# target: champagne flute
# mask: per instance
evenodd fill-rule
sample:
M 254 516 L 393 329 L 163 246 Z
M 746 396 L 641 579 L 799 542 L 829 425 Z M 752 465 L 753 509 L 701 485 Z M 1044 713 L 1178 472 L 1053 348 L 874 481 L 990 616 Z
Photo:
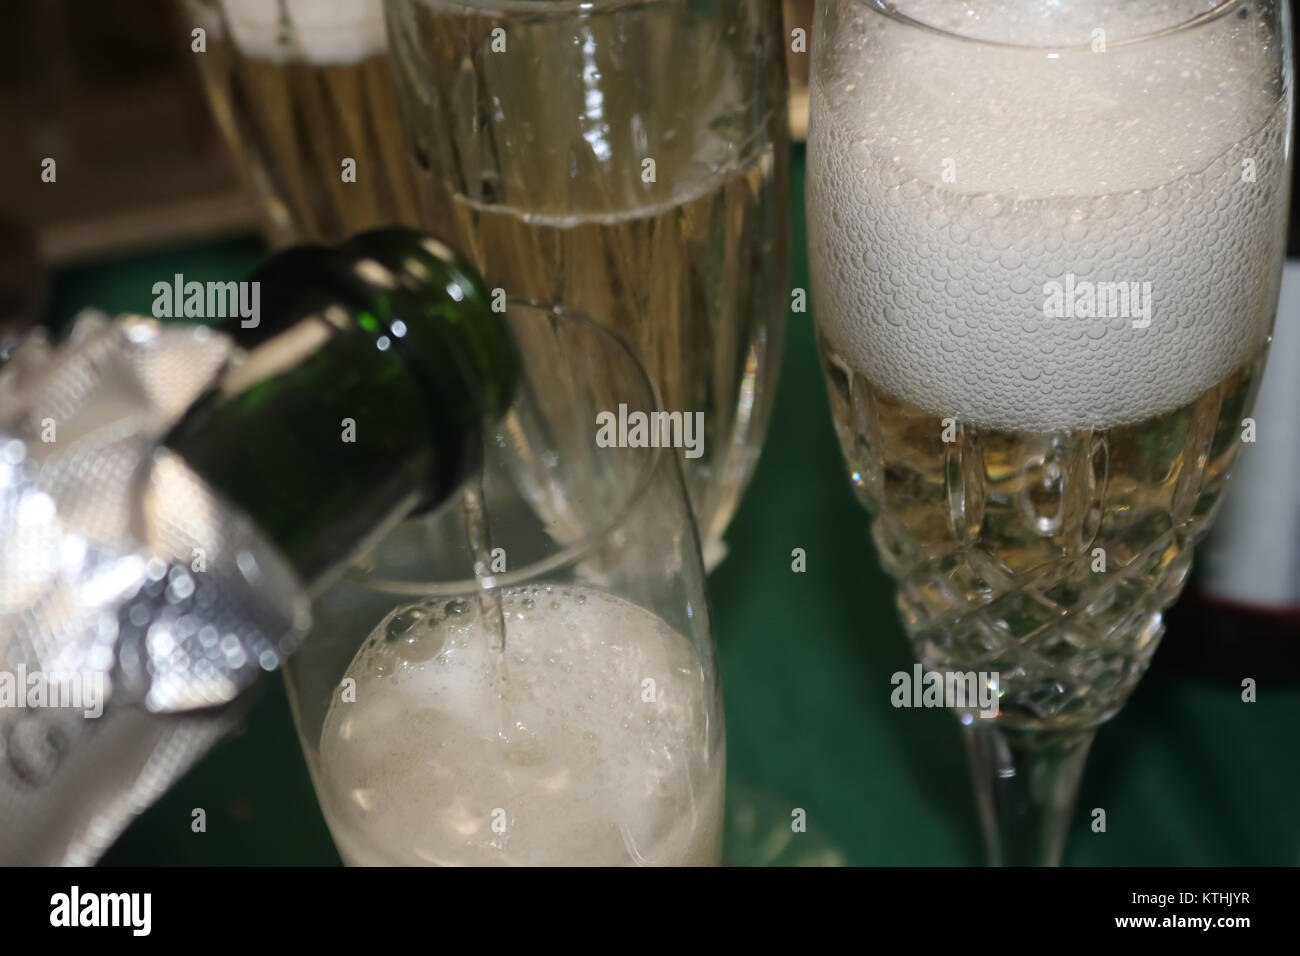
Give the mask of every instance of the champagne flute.
M 574 308 L 625 335 L 657 386 L 667 409 L 702 425 L 679 455 L 710 568 L 726 553 L 721 538 L 758 460 L 779 369 L 787 308 L 789 137 L 781 8 L 771 0 L 561 0 L 539 3 L 510 0 L 390 0 L 384 5 L 394 76 L 424 226 L 467 254 L 488 282 L 508 292 Z
M 181 0 L 180 9 L 187 22 L 206 31 L 206 51 L 196 59 L 209 107 L 247 191 L 258 199 L 265 239 L 274 247 L 309 241 L 337 242 L 357 232 L 383 226 L 417 224 L 415 189 L 406 161 L 380 0 Z
M 293 712 L 325 817 L 348 864 L 523 865 L 688 865 L 717 863 L 720 851 L 725 762 L 722 708 L 698 542 L 677 460 L 670 449 L 642 446 L 603 426 L 620 412 L 652 414 L 658 409 L 654 388 L 631 352 L 614 334 L 572 313 L 515 299 L 506 312 L 523 358 L 516 402 L 485 441 L 482 481 L 470 481 L 457 502 L 398 526 L 316 603 L 313 634 L 286 670 Z
M 926 670 L 970 676 L 972 685 L 997 696 L 991 719 L 951 699 L 963 722 L 991 862 L 1058 864 L 1080 776 L 1096 728 L 1117 712 L 1144 672 L 1162 633 L 1162 612 L 1177 596 L 1242 440 L 1253 440 L 1248 417 L 1276 311 L 1289 183 L 1292 70 L 1287 6 L 1266 0 L 1152 3 L 821 0 L 814 27 L 808 189 L 809 228 L 819 341 L 835 423 L 856 492 L 874 514 L 873 535 L 884 567 L 898 580 L 898 604 L 915 653 Z

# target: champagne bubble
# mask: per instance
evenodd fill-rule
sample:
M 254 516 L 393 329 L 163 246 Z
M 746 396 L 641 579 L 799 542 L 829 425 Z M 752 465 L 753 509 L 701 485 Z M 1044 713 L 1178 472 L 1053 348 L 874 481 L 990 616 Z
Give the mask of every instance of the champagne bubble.
M 827 348 L 881 389 L 929 411 L 997 429 L 1047 431 L 1130 424 L 1183 406 L 1256 355 L 1268 332 L 1272 309 L 1248 307 L 1268 285 L 1284 214 L 1286 108 L 1278 94 L 1274 54 L 1258 22 L 1221 18 L 1159 42 L 1159 57 L 1089 52 L 1090 26 L 1105 6 L 1108 35 L 1135 34 L 1168 14 L 1169 4 L 1116 5 L 1084 0 L 1041 14 L 1041 5 L 999 5 L 998 16 L 972 21 L 950 0 L 908 0 L 907 14 L 961 33 L 1005 33 L 1012 44 L 1035 36 L 1080 35 L 1084 48 L 1049 58 L 998 52 L 928 31 L 881 26 L 875 15 L 846 20 L 814 103 L 808 154 L 809 242 L 819 329 Z M 1132 314 L 1057 313 L 1049 299 L 1053 285 L 1076 288 L 1082 283 L 1134 283 L 1152 295 L 1151 328 L 1135 328 Z M 1252 160 L 1255 182 L 1242 183 L 1243 159 Z M 841 80 L 851 75 L 860 92 L 846 96 Z M 1177 312 L 1180 302 L 1193 305 L 1195 322 Z

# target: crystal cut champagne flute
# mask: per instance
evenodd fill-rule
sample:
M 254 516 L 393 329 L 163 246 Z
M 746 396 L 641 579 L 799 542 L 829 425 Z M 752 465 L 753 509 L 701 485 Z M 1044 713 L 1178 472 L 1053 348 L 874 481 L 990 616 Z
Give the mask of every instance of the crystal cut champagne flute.
M 515 403 L 484 441 L 482 478 L 435 512 L 400 524 L 316 602 L 313 633 L 286 669 L 291 703 L 322 809 L 344 861 L 356 865 L 712 865 L 720 855 L 725 766 L 722 708 L 698 540 L 676 457 L 667 449 L 611 443 L 599 432 L 603 412 L 656 412 L 655 390 L 628 348 L 612 333 L 572 313 L 512 299 L 507 315 L 523 360 Z
M 883 565 L 898 581 L 898 605 L 915 654 L 927 670 L 975 675 L 998 695 L 996 717 L 960 708 L 990 859 L 994 863 L 1058 863 L 1084 761 L 1096 728 L 1118 711 L 1146 669 L 1162 631 L 1162 612 L 1178 595 L 1237 452 L 1252 436 L 1248 419 L 1276 310 L 1289 182 L 1292 79 L 1288 6 L 1264 1 L 1150 3 L 821 0 L 815 19 L 807 200 L 818 336 L 835 424 L 858 496 L 874 514 L 873 534 Z

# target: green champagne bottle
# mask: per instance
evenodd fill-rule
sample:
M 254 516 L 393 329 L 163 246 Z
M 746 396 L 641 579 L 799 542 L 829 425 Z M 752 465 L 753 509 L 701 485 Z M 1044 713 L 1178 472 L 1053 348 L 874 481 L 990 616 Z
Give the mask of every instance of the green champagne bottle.
M 473 269 L 442 243 L 406 229 L 382 229 L 359 235 L 338 247 L 300 246 L 275 255 L 250 278 L 260 284 L 260 315 L 249 329 L 236 317 L 222 329 L 247 352 L 172 430 L 165 442 L 220 494 L 243 509 L 284 554 L 309 589 L 324 584 L 370 540 L 400 518 L 438 506 L 480 467 L 483 428 L 509 408 L 518 372 L 518 357 L 505 315 L 491 310 L 488 290 Z

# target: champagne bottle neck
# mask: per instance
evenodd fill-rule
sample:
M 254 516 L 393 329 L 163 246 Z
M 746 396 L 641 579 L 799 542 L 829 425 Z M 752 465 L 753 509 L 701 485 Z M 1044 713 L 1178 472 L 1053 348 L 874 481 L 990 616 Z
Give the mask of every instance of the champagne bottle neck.
M 252 279 L 261 282 L 262 316 L 256 327 L 245 329 L 235 322 L 226 330 L 245 350 L 211 392 L 192 408 L 165 441 L 218 492 L 247 512 L 290 561 L 307 587 L 318 587 L 397 520 L 445 501 L 480 464 L 483 422 L 501 414 L 514 388 L 515 354 L 504 317 L 490 311 L 481 281 L 445 248 L 406 230 L 384 230 L 360 236 L 338 250 L 304 246 L 275 256 Z

